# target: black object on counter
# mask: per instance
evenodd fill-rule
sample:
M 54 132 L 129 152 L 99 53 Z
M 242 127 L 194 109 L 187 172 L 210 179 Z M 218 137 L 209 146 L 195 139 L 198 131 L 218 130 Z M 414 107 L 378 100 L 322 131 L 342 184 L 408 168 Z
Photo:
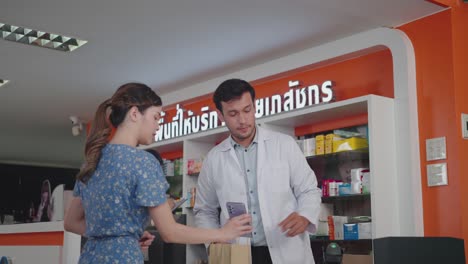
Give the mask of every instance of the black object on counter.
M 416 264 L 420 263 L 429 264 L 438 264 L 442 263 L 459 264 L 465 264 L 465 260 L 464 243 L 463 239 L 447 237 L 387 237 L 383 238 L 374 239 L 374 262 L 380 264 Z

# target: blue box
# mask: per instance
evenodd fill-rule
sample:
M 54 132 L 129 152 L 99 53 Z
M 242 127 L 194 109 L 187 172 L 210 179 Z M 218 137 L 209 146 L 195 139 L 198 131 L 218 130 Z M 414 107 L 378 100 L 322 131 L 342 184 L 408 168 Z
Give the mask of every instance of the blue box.
M 358 240 L 359 238 L 358 224 L 356 223 L 352 223 L 350 224 L 343 224 L 344 240 Z

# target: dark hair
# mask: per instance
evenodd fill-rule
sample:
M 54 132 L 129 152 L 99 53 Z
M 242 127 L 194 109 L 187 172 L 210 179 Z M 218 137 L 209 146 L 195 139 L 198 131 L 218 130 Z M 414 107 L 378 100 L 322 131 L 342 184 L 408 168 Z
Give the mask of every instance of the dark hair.
M 152 106 L 162 106 L 162 99 L 149 87 L 140 83 L 127 83 L 118 88 L 112 97 L 100 104 L 97 110 L 88 136 L 86 140 L 85 151 L 85 162 L 77 176 L 77 179 L 83 182 L 87 182 L 94 172 L 101 157 L 101 150 L 108 142 L 112 130 L 111 125 L 116 128 L 123 122 L 128 111 L 135 105 L 142 114 L 148 108 Z
M 153 149 L 147 149 L 146 151 L 152 154 L 157 160 L 161 166 L 162 168 L 164 164 L 164 163 L 163 159 L 159 153 L 159 152 Z
M 254 103 L 255 99 L 255 90 L 247 81 L 239 79 L 230 79 L 221 83 L 215 91 L 213 96 L 213 100 L 215 104 L 217 109 L 222 113 L 222 107 L 221 102 L 227 102 L 234 99 L 241 97 L 245 92 L 249 92 Z

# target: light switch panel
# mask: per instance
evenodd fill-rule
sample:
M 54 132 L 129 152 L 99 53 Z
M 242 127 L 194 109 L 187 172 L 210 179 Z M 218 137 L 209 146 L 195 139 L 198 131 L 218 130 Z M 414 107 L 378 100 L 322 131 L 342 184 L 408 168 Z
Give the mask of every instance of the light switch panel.
M 464 139 L 468 139 L 468 114 L 461 113 L 461 124 L 462 132 L 462 136 Z
M 447 168 L 447 163 L 436 163 L 438 164 L 433 164 L 427 165 L 427 183 L 429 187 L 439 186 L 444 185 L 448 185 Z
M 446 159 L 447 158 L 446 151 L 446 138 L 444 137 L 438 137 L 440 138 L 436 138 L 426 139 L 426 160 L 429 161 Z

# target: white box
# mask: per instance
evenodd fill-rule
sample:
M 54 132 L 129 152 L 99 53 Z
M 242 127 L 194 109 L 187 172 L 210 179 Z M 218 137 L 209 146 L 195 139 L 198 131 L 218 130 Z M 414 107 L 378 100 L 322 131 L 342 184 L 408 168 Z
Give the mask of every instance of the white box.
M 358 239 L 371 239 L 372 237 L 372 224 L 371 222 L 367 222 L 365 223 L 358 223 Z

